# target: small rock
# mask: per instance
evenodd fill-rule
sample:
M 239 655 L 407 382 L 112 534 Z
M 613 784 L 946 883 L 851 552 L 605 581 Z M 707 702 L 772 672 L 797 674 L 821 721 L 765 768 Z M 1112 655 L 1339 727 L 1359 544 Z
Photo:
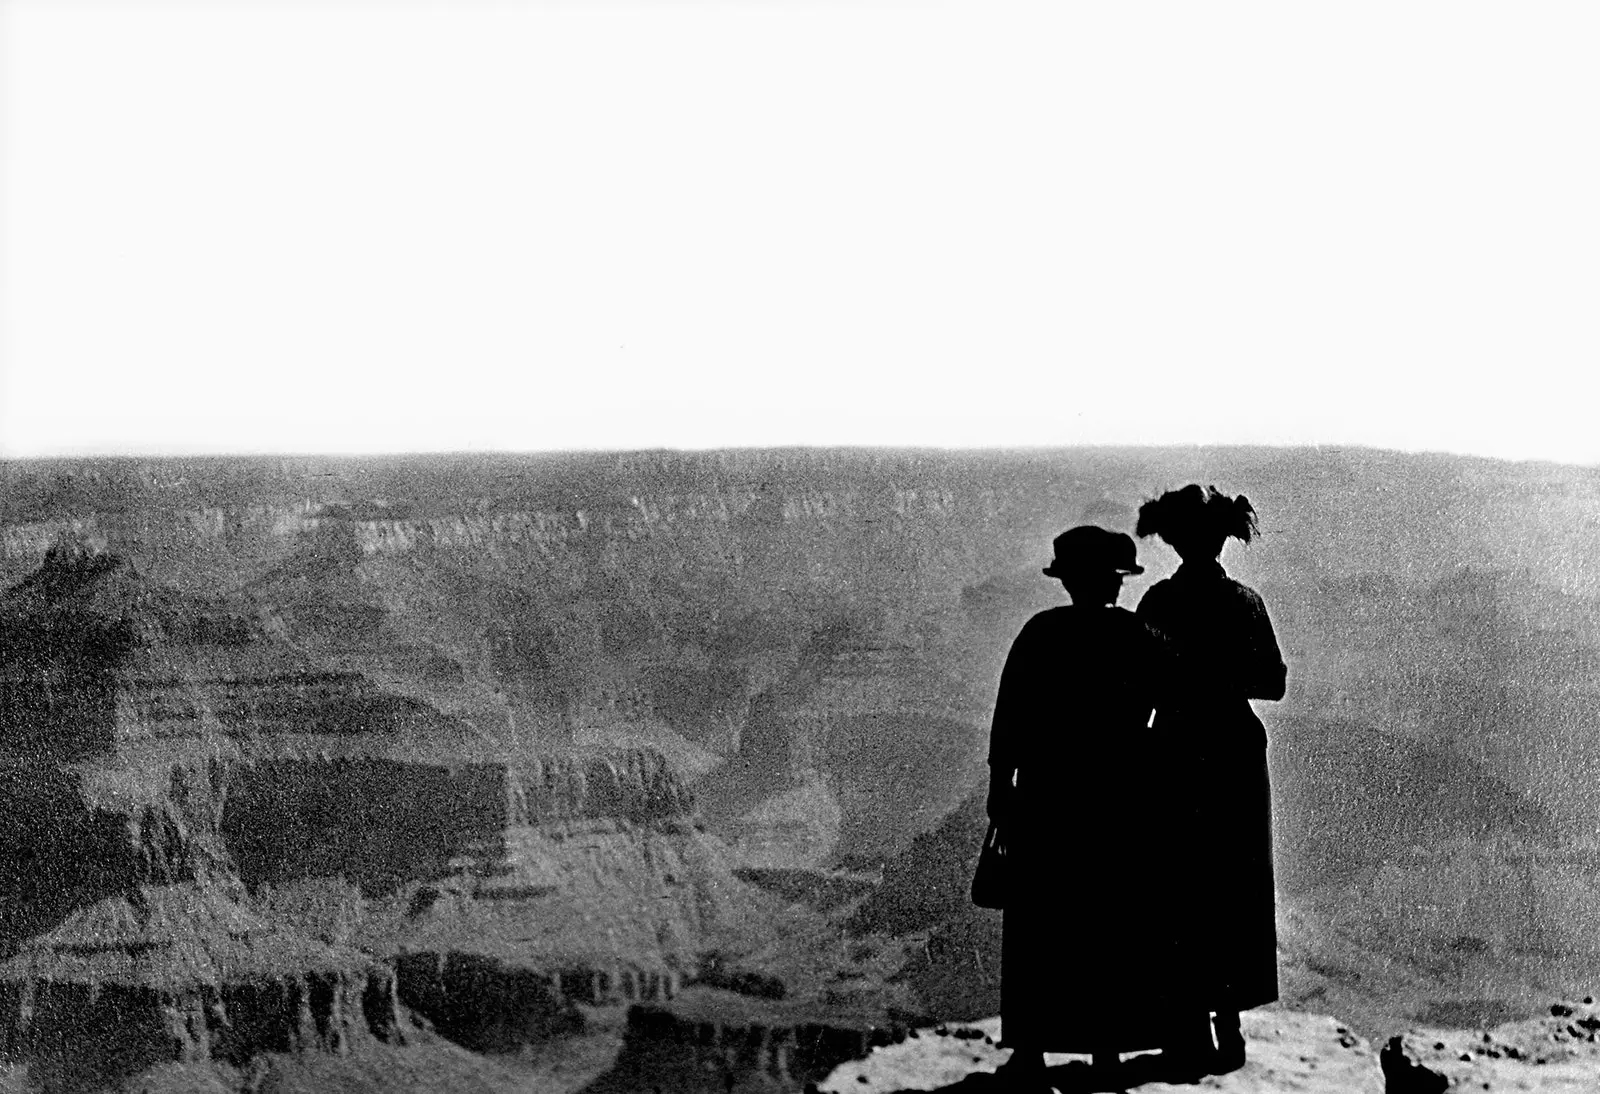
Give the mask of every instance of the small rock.
M 1568 1017 L 1573 1014 L 1573 1010 L 1570 1006 L 1560 1003 L 1555 1003 L 1550 1008 L 1550 1012 L 1553 1017 Z
M 1444 1094 L 1450 1082 L 1446 1076 L 1422 1063 L 1406 1044 L 1403 1036 L 1397 1035 L 1390 1039 L 1380 1053 L 1379 1060 L 1388 1094 Z M 1439 1042 L 1439 1048 L 1443 1049 L 1443 1043 Z
M 858 1083 L 863 1084 L 868 1084 L 870 1081 L 868 1076 L 864 1075 L 858 1075 L 857 1078 Z
M 1462 1053 L 1459 1058 L 1463 1062 L 1472 1062 L 1472 1057 L 1470 1053 Z
M 1591 995 L 1586 995 L 1583 1000 L 1583 1004 L 1592 1006 L 1595 1001 L 1594 997 Z

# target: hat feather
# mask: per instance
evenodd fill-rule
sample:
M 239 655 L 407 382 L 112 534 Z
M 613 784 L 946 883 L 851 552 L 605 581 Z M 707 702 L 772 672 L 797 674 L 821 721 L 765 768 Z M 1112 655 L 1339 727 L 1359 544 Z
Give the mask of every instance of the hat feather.
M 1135 531 L 1140 538 L 1155 535 L 1169 541 L 1172 535 L 1200 531 L 1236 538 L 1247 543 L 1260 535 L 1255 509 L 1245 496 L 1230 497 L 1217 489 L 1214 485 L 1202 488 L 1199 484 L 1190 484 L 1180 489 L 1167 492 L 1140 505 Z

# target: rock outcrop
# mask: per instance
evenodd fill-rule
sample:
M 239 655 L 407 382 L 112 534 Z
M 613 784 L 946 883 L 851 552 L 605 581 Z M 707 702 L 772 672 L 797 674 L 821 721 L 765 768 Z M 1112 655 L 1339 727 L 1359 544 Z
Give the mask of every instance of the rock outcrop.
M 237 599 L 204 600 L 148 581 L 126 561 L 82 543 L 61 542 L 36 574 L 0 597 L 0 807 L 13 821 L 0 831 L 0 1050 L 50 1090 L 85 1090 L 154 1067 L 239 1067 L 270 1053 L 343 1055 L 355 1046 L 401 1044 L 411 1011 L 450 1040 L 496 1053 L 582 1029 L 581 1008 L 669 1000 L 718 927 L 774 903 L 735 877 L 728 854 L 698 828 L 692 792 L 660 754 L 644 748 L 551 749 L 536 742 L 463 751 L 460 721 L 361 672 L 316 670 L 316 660 Z
M 169 1061 L 219 1061 L 237 1066 L 265 1052 L 317 1051 L 343 1054 L 362 1041 L 403 1041 L 393 970 L 370 955 L 309 940 L 257 916 L 223 884 L 140 887 L 77 910 L 52 931 L 30 940 L 0 966 L 0 1052 L 29 1064 L 34 1081 L 47 1091 L 86 1091 Z
M 411 697 L 388 692 L 360 674 L 326 669 L 271 629 L 251 604 L 230 598 L 187 594 L 146 580 L 127 559 L 65 540 L 53 547 L 39 570 L 0 596 L 0 627 L 8 647 L 0 669 L 0 749 L 66 763 L 110 754 L 125 745 L 141 742 L 253 740 L 266 736 L 364 738 L 397 741 L 454 737 L 461 732 L 450 719 Z
M 1442 1094 L 1449 1090 L 1529 1090 L 1559 1094 L 1588 1094 L 1600 1088 L 1600 1010 L 1589 996 L 1582 1002 L 1553 1003 L 1547 1016 L 1503 1024 L 1488 1030 L 1463 1031 L 1421 1027 L 1391 1037 L 1380 1056 L 1389 1094 Z
M 613 1069 L 589 1088 L 595 1094 L 621 1094 L 656 1089 L 682 1094 L 725 1094 L 729 1091 L 801 1091 L 823 1079 L 844 1061 L 865 1057 L 874 1047 L 905 1038 L 908 1027 L 879 1012 L 766 999 L 696 987 L 668 1005 L 638 1005 L 630 1009 L 623 1048 Z

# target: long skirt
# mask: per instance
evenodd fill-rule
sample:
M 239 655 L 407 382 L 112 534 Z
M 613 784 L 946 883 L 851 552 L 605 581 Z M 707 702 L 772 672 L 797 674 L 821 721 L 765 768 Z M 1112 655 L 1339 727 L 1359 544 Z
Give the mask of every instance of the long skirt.
M 1206 789 L 1200 800 L 1191 878 L 1187 885 L 1197 899 L 1189 901 L 1197 914 L 1196 956 L 1208 1010 L 1242 1010 L 1272 1002 L 1278 998 L 1271 794 L 1265 749 L 1258 746 L 1239 746 L 1204 757 L 1199 764 L 1197 783 Z
M 1006 839 L 1014 884 L 1004 913 L 1002 953 L 1002 1037 L 1007 1044 L 1041 1051 L 1073 1053 L 1120 1052 L 1159 1048 L 1174 1043 L 1174 1022 L 1200 1010 L 1185 902 L 1171 886 L 1171 831 L 1164 833 L 1165 843 L 1148 830 L 1135 831 L 1112 815 L 1102 814 L 1095 829 L 1062 827 L 1038 809 Z

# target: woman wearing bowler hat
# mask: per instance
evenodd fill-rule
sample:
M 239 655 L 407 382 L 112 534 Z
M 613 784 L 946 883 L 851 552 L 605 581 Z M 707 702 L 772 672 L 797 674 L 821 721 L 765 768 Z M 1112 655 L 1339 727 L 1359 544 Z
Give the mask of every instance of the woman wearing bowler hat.
M 1194 835 L 1188 875 L 1180 883 L 1204 899 L 1195 903 L 1196 924 L 1190 950 L 1201 962 L 1197 972 L 1207 1011 L 1214 1011 L 1217 1049 L 1209 1070 L 1222 1072 L 1242 1067 L 1246 1055 L 1238 1012 L 1278 998 L 1270 789 L 1264 728 L 1249 700 L 1279 700 L 1285 695 L 1286 667 L 1261 596 L 1226 575 L 1219 558 L 1228 537 L 1247 542 L 1259 535 L 1254 509 L 1246 498 L 1190 485 L 1145 503 L 1139 511 L 1136 533 L 1161 537 L 1183 560 L 1175 575 L 1151 587 L 1139 603 L 1137 616 L 1165 635 L 1179 655 L 1183 675 L 1157 710 L 1155 726 L 1183 745 L 1193 776 L 1188 783 L 1191 821 L 1183 830 Z
M 1121 1052 L 1165 1047 L 1171 1028 L 1149 1016 L 1194 1010 L 1174 993 L 1187 992 L 1192 980 L 1178 964 L 1185 956 L 1172 908 L 1167 859 L 1172 839 L 1166 755 L 1149 723 L 1161 688 L 1174 671 L 1164 639 L 1132 613 L 1115 606 L 1125 576 L 1141 573 L 1130 536 L 1082 525 L 1057 536 L 1046 575 L 1060 580 L 1072 602 L 1032 616 L 1014 641 L 1002 673 L 991 733 L 988 810 L 1004 841 L 1009 885 L 1004 907 L 1002 958 L 1002 1036 L 1014 1055 L 1002 1071 L 1022 1088 L 1045 1090 L 1044 1052 L 1090 1053 L 1098 1070 L 1115 1065 Z

